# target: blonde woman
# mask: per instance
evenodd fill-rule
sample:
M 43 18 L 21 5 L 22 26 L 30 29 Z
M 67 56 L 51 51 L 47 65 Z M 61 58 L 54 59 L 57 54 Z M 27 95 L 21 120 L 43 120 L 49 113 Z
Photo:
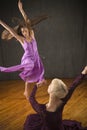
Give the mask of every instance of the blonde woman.
M 68 88 L 62 80 L 56 78 L 52 80 L 52 81 L 48 88 L 49 99 L 48 103 L 44 104 L 40 104 L 35 98 L 36 93 L 37 89 L 37 86 L 34 86 L 33 90 L 30 95 L 29 100 L 33 108 L 36 112 L 36 114 L 32 114 L 28 116 L 27 117 L 24 126 L 24 130 L 87 130 L 87 127 L 83 128 L 80 123 L 76 121 L 66 120 L 62 120 L 62 113 L 65 105 L 72 95 L 75 89 L 82 81 L 86 76 L 87 74 L 87 65 L 78 77 L 77 77 L 69 88 L 68 90 Z

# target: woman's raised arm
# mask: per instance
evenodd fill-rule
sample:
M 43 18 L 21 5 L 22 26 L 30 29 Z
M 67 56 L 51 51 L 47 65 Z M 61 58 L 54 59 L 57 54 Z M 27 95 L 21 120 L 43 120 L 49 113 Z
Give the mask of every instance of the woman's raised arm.
M 0 21 L 0 25 L 1 25 L 14 37 L 22 44 L 23 44 L 23 38 L 16 33 L 14 29 L 1 20 Z
M 26 23 L 29 24 L 31 23 L 28 17 L 23 8 L 23 4 L 22 4 L 21 0 L 18 1 L 18 6 L 19 10 L 21 13 Z

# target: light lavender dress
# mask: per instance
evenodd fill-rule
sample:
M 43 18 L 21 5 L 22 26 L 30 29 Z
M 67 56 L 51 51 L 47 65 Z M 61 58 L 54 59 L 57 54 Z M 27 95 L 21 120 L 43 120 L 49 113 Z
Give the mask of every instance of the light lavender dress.
M 25 40 L 23 45 L 22 46 L 24 50 L 24 53 L 21 60 L 21 64 L 9 67 L 1 67 L 0 65 L 0 71 L 3 72 L 11 72 L 20 71 L 21 73 L 19 75 L 23 80 L 28 82 L 30 83 L 35 82 L 39 82 L 43 80 L 44 78 L 44 69 L 43 64 L 40 58 L 37 47 L 37 43 L 35 39 L 31 39 L 33 40 L 30 42 L 28 42 Z

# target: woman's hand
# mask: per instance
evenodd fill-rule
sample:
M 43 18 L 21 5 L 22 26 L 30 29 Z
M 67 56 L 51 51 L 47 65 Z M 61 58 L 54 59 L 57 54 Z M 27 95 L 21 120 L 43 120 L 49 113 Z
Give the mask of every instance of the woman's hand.
M 84 71 L 83 69 L 82 74 L 87 74 L 87 66 L 85 66 Z
M 47 85 L 47 82 L 44 78 L 43 80 L 37 83 L 36 82 L 37 87 L 39 87 Z
M 21 0 L 18 1 L 18 6 L 20 10 L 24 7 L 23 6 Z

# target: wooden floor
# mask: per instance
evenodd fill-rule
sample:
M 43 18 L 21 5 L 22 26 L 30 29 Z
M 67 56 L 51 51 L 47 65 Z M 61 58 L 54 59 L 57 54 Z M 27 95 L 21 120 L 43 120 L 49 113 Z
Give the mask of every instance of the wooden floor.
M 23 94 L 24 88 L 24 82 L 20 80 L 16 80 L 14 81 L 0 81 L 0 130 L 23 130 L 23 125 L 27 115 L 33 113 L 34 113 L 34 111 L 29 103 L 25 98 Z M 84 126 L 87 126 L 87 78 L 75 91 L 73 95 L 69 101 L 66 105 L 63 112 L 63 119 L 69 119 L 76 120 L 82 122 L 83 127 Z M 36 96 L 38 101 L 41 103 L 46 103 L 48 101 L 47 86 L 44 86 L 39 88 Z M 64 82 L 69 86 L 73 80 L 74 79 L 63 79 Z M 31 92 L 33 85 L 33 84 L 32 83 L 30 90 Z M 51 80 L 48 80 L 48 84 L 49 84 Z

